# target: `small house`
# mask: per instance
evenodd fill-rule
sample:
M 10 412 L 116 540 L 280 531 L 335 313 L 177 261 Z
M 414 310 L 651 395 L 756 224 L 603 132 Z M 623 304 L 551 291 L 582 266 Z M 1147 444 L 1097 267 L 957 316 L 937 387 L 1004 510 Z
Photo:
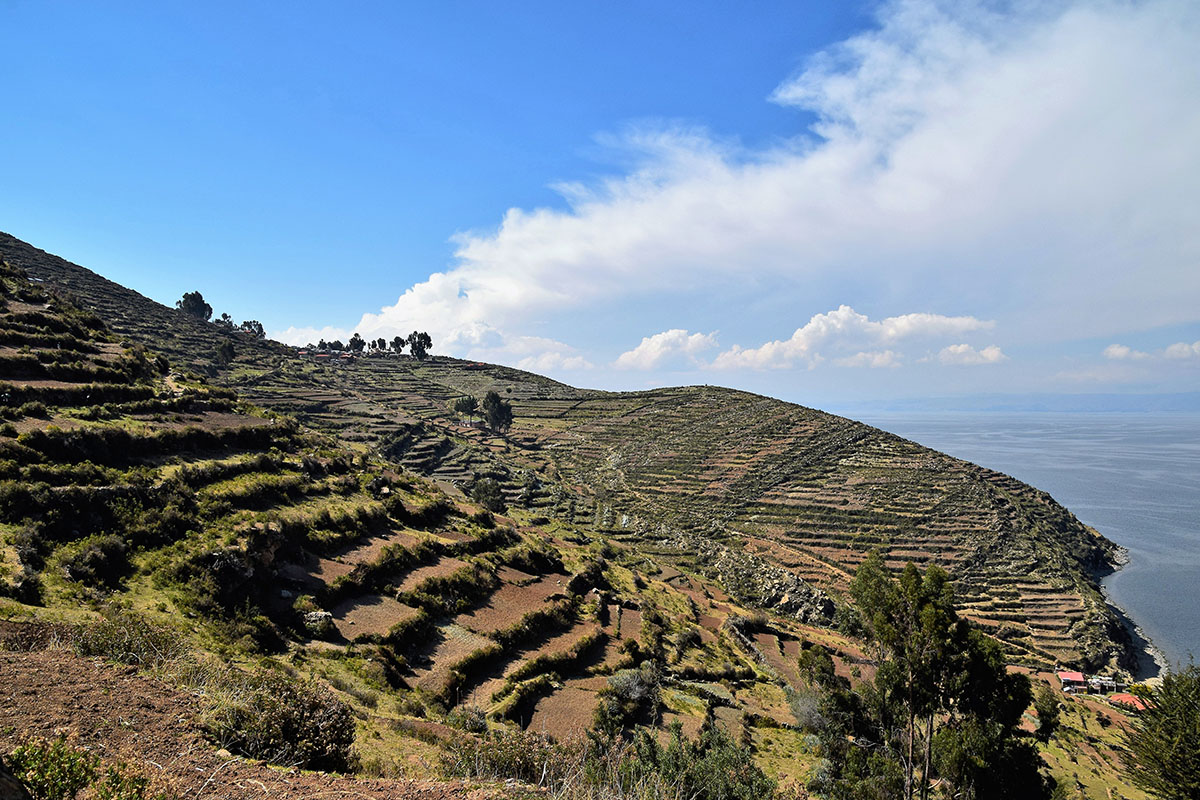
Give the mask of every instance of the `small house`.
M 1068 693 L 1086 691 L 1087 687 L 1087 682 L 1085 677 L 1080 671 L 1058 671 L 1057 676 L 1061 682 L 1064 693 Z
M 1137 711 L 1142 711 L 1146 710 L 1147 706 L 1146 702 L 1142 699 L 1133 694 L 1126 692 L 1113 694 L 1108 699 L 1110 703 Z

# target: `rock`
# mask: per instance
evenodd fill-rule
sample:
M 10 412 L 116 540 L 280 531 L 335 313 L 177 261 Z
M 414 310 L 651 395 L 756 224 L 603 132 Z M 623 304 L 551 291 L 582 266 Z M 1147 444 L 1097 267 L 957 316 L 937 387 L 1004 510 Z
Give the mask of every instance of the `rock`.
M 305 627 L 311 635 L 317 638 L 324 638 L 333 633 L 334 629 L 332 614 L 327 611 L 313 611 L 307 612 L 304 616 L 304 623 Z
M 32 800 L 30 793 L 11 771 L 2 759 L 0 759 L 0 800 Z

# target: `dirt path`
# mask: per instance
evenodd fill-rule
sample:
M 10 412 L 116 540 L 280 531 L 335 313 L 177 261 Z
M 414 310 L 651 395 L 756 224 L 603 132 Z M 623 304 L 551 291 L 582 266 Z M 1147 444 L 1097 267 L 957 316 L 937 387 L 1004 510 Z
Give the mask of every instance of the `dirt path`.
M 9 752 L 26 736 L 54 737 L 62 732 L 76 745 L 90 747 L 106 759 L 119 759 L 137 767 L 152 780 L 153 789 L 170 791 L 180 798 L 249 799 L 354 798 L 420 800 L 480 800 L 510 796 L 500 789 L 475 787 L 458 782 L 407 781 L 352 778 L 271 767 L 218 752 L 203 736 L 198 727 L 195 699 L 135 671 L 53 650 L 29 652 L 0 651 L 0 751 Z

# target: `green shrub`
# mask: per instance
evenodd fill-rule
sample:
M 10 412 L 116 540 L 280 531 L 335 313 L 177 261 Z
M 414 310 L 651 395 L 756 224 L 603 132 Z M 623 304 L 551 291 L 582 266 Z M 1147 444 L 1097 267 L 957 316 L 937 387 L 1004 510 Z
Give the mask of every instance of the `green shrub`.
M 127 555 L 128 545 L 122 537 L 112 534 L 91 536 L 61 548 L 54 559 L 68 580 L 93 588 L 115 589 L 131 568 Z
M 49 415 L 46 407 L 42 402 L 33 401 L 22 404 L 17 410 L 21 416 L 41 418 L 47 418 Z
M 667 745 L 660 745 L 655 734 L 643 729 L 631 740 L 598 738 L 562 743 L 531 731 L 498 730 L 482 736 L 459 735 L 446 744 L 441 766 L 448 775 L 488 780 L 515 780 L 541 787 L 558 800 L 595 800 L 599 798 L 622 798 L 626 800 L 765 800 L 775 796 L 776 785 L 754 763 L 749 753 L 716 727 L 707 728 L 696 741 L 685 739 L 678 724 L 674 725 Z
M 595 726 L 602 732 L 613 734 L 638 724 L 656 724 L 661 698 L 661 677 L 653 661 L 646 661 L 637 669 L 622 670 L 609 677 L 607 686 L 600 693 L 601 701 L 595 712 Z
M 353 751 L 355 723 L 349 708 L 338 700 L 326 689 L 315 683 L 303 683 L 274 672 L 262 672 L 245 678 L 241 686 L 215 700 L 204 714 L 205 726 L 222 746 L 246 756 L 284 765 L 331 771 L 349 771 L 357 761 Z
M 52 742 L 40 738 L 32 739 L 15 749 L 9 760 L 13 772 L 29 791 L 34 800 L 70 800 L 86 788 L 91 790 L 87 796 L 102 800 L 145 800 L 150 781 L 120 762 L 107 765 L 102 771 L 100 759 L 89 751 L 69 746 L 61 736 Z M 165 800 L 160 794 L 158 800 Z
M 488 730 L 488 726 L 485 712 L 477 706 L 464 705 L 454 708 L 447 716 L 445 721 L 448 726 L 471 733 L 483 733 Z
M 506 504 L 502 488 L 496 480 L 491 478 L 482 478 L 474 483 L 470 493 L 471 498 L 489 511 L 501 513 L 506 510 Z
M 64 738 L 60 737 L 52 742 L 41 738 L 33 739 L 17 747 L 8 759 L 14 774 L 29 790 L 34 800 L 71 800 L 95 779 L 99 765 L 98 757 L 85 751 L 77 749 L 67 744 Z

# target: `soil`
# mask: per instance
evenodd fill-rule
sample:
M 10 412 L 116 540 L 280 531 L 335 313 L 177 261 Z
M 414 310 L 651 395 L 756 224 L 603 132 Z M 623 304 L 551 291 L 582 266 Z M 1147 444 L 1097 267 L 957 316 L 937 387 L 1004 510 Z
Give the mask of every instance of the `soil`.
M 414 616 L 418 613 L 417 609 L 399 602 L 392 597 L 375 594 L 349 599 L 332 609 L 333 623 L 342 637 L 349 640 L 362 635 L 386 635 L 390 629 L 397 624 Z
M 566 596 L 563 587 L 570 577 L 565 575 L 553 574 L 527 585 L 505 584 L 493 594 L 486 605 L 460 616 L 456 621 L 465 627 L 476 632 L 486 634 L 509 627 L 521 621 L 525 615 L 540 608 L 551 601 L 557 595 Z
M 204 736 L 198 724 L 195 698 L 126 667 L 120 667 L 54 650 L 27 652 L 0 651 L 0 751 L 8 753 L 27 737 L 65 735 L 73 744 L 95 750 L 105 761 L 120 760 L 136 767 L 151 779 L 153 790 L 190 798 L 299 800 L 303 798 L 360 798 L 408 800 L 478 800 L 512 796 L 501 788 L 454 782 L 365 779 L 273 767 L 218 751 Z
M 538 702 L 527 726 L 527 730 L 548 734 L 560 740 L 566 740 L 582 737 L 593 722 L 593 714 L 598 701 L 597 692 L 608 684 L 603 677 L 568 679 L 561 688 Z

